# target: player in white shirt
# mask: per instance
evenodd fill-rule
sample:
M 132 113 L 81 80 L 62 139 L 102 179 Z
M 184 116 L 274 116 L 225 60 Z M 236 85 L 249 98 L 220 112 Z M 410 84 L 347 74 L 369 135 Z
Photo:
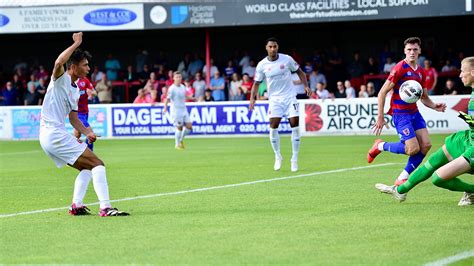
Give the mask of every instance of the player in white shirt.
M 172 103 L 171 110 L 171 115 L 173 119 L 174 126 L 176 127 L 175 136 L 175 148 L 179 150 L 184 150 L 184 137 L 190 133 L 192 129 L 192 124 L 185 103 L 187 99 L 194 99 L 194 98 L 186 96 L 186 87 L 182 83 L 182 76 L 181 72 L 177 71 L 173 75 L 174 82 L 169 88 L 164 107 L 163 112 L 166 113 L 170 102 Z
M 41 112 L 40 132 L 39 136 L 41 146 L 47 155 L 53 159 L 58 168 L 66 164 L 80 171 L 75 182 L 72 207 L 68 210 L 71 215 L 89 215 L 89 209 L 82 203 L 91 179 L 100 204 L 99 216 L 125 216 L 129 213 L 119 211 L 111 206 L 104 164 L 86 145 L 67 132 L 65 128 L 65 119 L 68 115 L 71 125 L 78 131 L 86 136 L 90 143 L 94 142 L 97 138 L 91 128 L 86 128 L 79 119 L 77 111 L 78 107 L 79 90 L 74 81 L 87 75 L 90 69 L 88 61 L 91 57 L 88 52 L 77 49 L 82 44 L 82 32 L 73 34 L 73 44 L 61 53 L 55 62 L 51 80 L 46 93 Z M 64 66 L 67 62 L 67 70 L 65 73 Z
M 278 41 L 274 38 L 269 38 L 266 43 L 267 57 L 260 61 L 257 66 L 251 93 L 249 108 L 252 112 L 254 108 L 256 93 L 261 82 L 266 79 L 269 102 L 270 133 L 269 133 L 271 144 L 275 154 L 275 159 L 274 170 L 279 170 L 281 167 L 282 157 L 280 151 L 280 140 L 278 132 L 278 128 L 282 117 L 286 116 L 289 120 L 292 131 L 291 135 L 292 147 L 291 171 L 298 171 L 298 155 L 300 144 L 299 121 L 299 108 L 296 96 L 296 92 L 293 88 L 291 74 L 296 72 L 304 86 L 304 89 L 309 97 L 312 93 L 307 82 L 306 76 L 292 57 L 285 54 L 278 53 Z

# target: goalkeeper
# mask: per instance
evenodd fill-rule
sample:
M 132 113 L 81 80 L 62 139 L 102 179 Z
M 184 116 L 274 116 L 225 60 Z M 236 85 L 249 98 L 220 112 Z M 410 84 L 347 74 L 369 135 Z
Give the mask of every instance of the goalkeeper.
M 460 131 L 449 136 L 445 139 L 445 143 L 442 147 L 432 154 L 429 157 L 422 167 L 418 168 L 408 179 L 405 183 L 399 186 L 388 186 L 384 184 L 376 184 L 376 188 L 384 193 L 391 194 L 397 199 L 402 202 L 406 199 L 406 193 L 420 183 L 431 177 L 433 184 L 439 187 L 454 191 L 464 192 L 463 196 L 459 202 L 459 206 L 474 205 L 474 184 L 467 183 L 457 177 L 465 173 L 474 173 L 474 91 L 472 91 L 467 114 L 460 112 L 459 118 L 463 119 L 469 126 L 471 130 Z M 460 77 L 464 85 L 468 87 L 474 88 L 474 57 L 469 57 L 462 60 Z

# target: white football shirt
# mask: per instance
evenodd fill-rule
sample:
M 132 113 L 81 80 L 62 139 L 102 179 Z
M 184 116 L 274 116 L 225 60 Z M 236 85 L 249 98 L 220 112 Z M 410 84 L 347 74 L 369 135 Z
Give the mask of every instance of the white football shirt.
M 181 83 L 178 87 L 174 84 L 169 87 L 167 98 L 168 99 L 170 99 L 173 105 L 171 106 L 175 109 L 186 109 L 185 103 L 186 97 L 186 90 L 185 86 Z
M 274 98 L 292 98 L 296 96 L 296 93 L 293 87 L 291 75 L 293 71 L 294 72 L 298 70 L 299 66 L 297 62 L 290 56 L 283 54 L 279 53 L 276 61 L 270 61 L 267 56 L 257 64 L 254 80 L 260 82 L 265 78 L 266 79 L 268 95 L 269 99 Z
M 75 88 L 72 84 L 71 77 L 66 71 L 64 74 L 55 80 L 51 77 L 41 110 L 41 125 L 48 127 L 65 128 L 65 120 L 71 111 L 77 111 L 78 109 L 79 90 L 77 86 Z

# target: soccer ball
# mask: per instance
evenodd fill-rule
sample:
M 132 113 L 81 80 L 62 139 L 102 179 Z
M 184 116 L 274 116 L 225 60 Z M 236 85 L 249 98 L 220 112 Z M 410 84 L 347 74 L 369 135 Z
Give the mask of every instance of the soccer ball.
M 409 80 L 407 81 L 406 81 L 400 86 L 399 91 L 400 98 L 405 102 L 408 103 L 414 103 L 420 99 L 422 95 L 423 91 L 421 84 L 414 80 Z

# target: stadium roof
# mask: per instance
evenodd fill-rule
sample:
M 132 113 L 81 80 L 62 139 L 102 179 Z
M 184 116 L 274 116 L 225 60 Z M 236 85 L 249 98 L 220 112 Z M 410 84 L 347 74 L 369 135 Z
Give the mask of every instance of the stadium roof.
M 122 4 L 153 3 L 169 3 L 173 2 L 188 3 L 197 2 L 201 3 L 212 2 L 222 2 L 222 0 L 182 0 L 178 1 L 174 0 L 142 0 L 138 1 L 128 0 L 0 0 L 0 7 L 21 7 L 44 6 L 52 6 L 75 5 L 79 5 L 102 4 Z

